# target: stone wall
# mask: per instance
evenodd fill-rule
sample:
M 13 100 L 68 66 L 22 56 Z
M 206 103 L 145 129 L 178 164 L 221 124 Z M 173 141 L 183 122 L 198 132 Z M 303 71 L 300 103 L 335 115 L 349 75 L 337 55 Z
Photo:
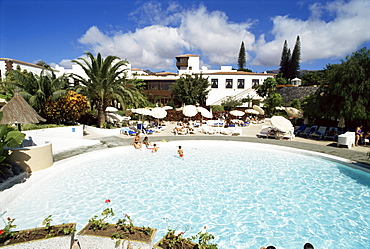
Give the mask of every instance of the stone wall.
M 292 101 L 294 99 L 300 99 L 306 97 L 306 96 L 314 94 L 315 92 L 318 88 L 317 86 L 301 86 L 299 87 L 281 87 L 277 88 L 276 92 L 280 94 L 283 98 L 286 103 L 288 103 Z

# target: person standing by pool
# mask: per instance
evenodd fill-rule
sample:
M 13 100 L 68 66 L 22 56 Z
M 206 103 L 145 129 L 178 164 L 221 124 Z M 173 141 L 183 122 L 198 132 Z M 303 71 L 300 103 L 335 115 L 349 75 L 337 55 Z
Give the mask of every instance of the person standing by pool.
M 356 128 L 355 137 L 356 135 L 355 146 L 358 146 L 358 143 L 360 139 L 363 135 L 363 133 L 361 129 L 362 129 L 362 125 L 360 125 L 360 126 Z
M 181 146 L 177 147 L 179 148 L 177 152 L 178 152 L 180 158 L 181 157 L 182 158 L 183 157 L 183 153 L 184 153 Z

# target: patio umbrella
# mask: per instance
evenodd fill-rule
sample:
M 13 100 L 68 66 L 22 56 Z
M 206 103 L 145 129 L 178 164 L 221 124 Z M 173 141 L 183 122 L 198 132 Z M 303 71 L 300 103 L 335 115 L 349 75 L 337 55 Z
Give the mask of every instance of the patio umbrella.
M 275 107 L 276 110 L 285 110 L 285 107 Z
M 119 110 L 117 108 L 113 107 L 108 107 L 104 110 L 107 112 L 116 112 Z
M 192 105 L 187 105 L 183 107 L 183 114 L 187 117 L 191 117 L 195 116 L 198 112 L 196 106 Z
M 1 121 L 0 120 L 0 124 L 18 124 L 18 128 L 20 131 L 20 124 L 29 124 L 34 123 L 45 122 L 46 120 L 37 114 L 35 110 L 28 104 L 26 100 L 24 100 L 22 96 L 21 97 L 17 91 L 16 90 L 14 97 L 6 104 L 0 109 L 3 113 L 3 117 Z
M 213 117 L 211 112 L 206 109 L 207 108 L 201 107 L 197 107 L 197 111 L 200 112 L 203 117 L 211 119 Z
M 287 114 L 296 118 L 303 118 L 303 113 L 299 110 L 295 108 L 291 107 L 286 107 L 285 110 L 287 113 Z
M 259 114 L 261 113 L 256 110 L 251 109 L 247 109 L 246 111 L 245 109 L 245 113 L 252 114 Z
M 258 114 L 264 115 L 265 112 L 264 111 L 260 106 L 254 105 L 253 104 L 253 109 L 257 111 L 258 112 L 260 113 Z
M 292 127 L 293 127 L 292 123 L 287 119 L 281 116 L 273 116 L 270 121 L 273 126 L 278 130 L 282 132 L 286 132 L 291 131 Z
M 168 110 L 172 110 L 174 108 L 171 106 L 164 106 L 163 109 Z
M 242 111 L 238 110 L 233 110 L 229 112 L 231 113 L 230 114 L 234 116 L 239 117 L 243 116 L 246 114 Z
M 167 116 L 167 112 L 164 108 L 156 107 L 157 108 L 153 108 L 150 114 L 153 117 L 159 119 L 163 118 Z

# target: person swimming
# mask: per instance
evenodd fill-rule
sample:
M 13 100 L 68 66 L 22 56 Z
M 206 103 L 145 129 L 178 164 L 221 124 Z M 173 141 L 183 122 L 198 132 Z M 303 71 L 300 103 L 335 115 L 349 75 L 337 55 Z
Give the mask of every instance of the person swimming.
M 153 146 L 152 153 L 156 153 L 158 150 L 159 149 L 156 144 L 153 144 Z
M 184 155 L 183 156 L 184 153 L 181 146 L 177 147 L 179 148 L 177 152 L 178 152 L 179 156 L 179 157 L 183 157 Z

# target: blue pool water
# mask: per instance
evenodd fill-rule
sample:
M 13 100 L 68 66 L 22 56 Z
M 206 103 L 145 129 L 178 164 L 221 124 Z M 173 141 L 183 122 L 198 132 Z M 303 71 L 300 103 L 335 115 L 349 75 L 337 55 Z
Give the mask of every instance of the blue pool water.
M 51 213 L 53 217 L 53 223 L 77 222 L 78 230 L 82 228 L 92 216 L 98 214 L 107 207 L 112 207 L 116 214 L 115 221 L 126 213 L 131 216 L 135 225 L 142 226 L 150 226 L 158 229 L 156 240 L 165 234 L 168 227 L 181 231 L 187 230 L 184 237 L 193 235 L 207 226 L 207 231 L 216 236 L 215 242 L 223 249 L 235 248 L 242 249 L 273 245 L 279 248 L 302 248 L 306 242 L 310 242 L 317 248 L 370 248 L 370 177 L 368 173 L 345 166 L 332 160 L 325 160 L 317 155 L 283 147 L 260 144 L 225 141 L 180 141 L 176 142 L 160 143 L 159 151 L 154 154 L 148 149 L 134 150 L 131 146 L 110 149 L 87 154 L 59 162 L 55 166 L 39 174 L 36 181 L 29 180 L 27 190 L 4 208 L 6 212 L 3 216 L 15 218 L 19 229 L 41 226 L 41 221 Z M 182 145 L 185 153 L 184 159 L 176 157 L 177 145 Z M 103 202 L 108 198 L 112 201 L 108 205 Z

